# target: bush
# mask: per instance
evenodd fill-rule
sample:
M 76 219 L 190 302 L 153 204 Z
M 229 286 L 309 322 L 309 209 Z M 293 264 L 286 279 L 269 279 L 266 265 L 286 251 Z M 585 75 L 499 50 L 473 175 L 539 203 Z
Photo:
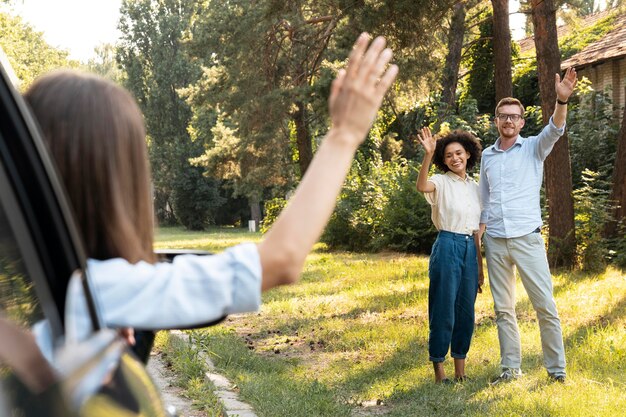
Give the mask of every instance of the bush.
M 422 195 L 416 190 L 415 185 L 420 166 L 405 165 L 395 172 L 395 181 L 397 185 L 391 191 L 383 211 L 383 216 L 385 220 L 382 224 L 378 235 L 374 237 L 372 244 L 374 249 L 391 249 L 404 252 L 429 253 L 436 236 L 437 232 L 432 223 L 430 206 Z
M 615 255 L 613 259 L 612 258 L 613 263 L 624 271 L 626 271 L 626 222 L 621 222 L 618 226 L 618 232 L 617 237 L 612 239 L 608 242 L 610 250 L 609 253 Z
M 609 217 L 607 209 L 609 192 L 607 190 L 608 184 L 600 178 L 599 174 L 589 170 L 584 170 L 582 176 L 583 186 L 574 191 L 574 201 L 577 248 L 577 253 L 579 264 L 584 271 L 593 272 L 599 272 L 605 269 L 608 254 L 607 243 L 602 235 L 604 227 Z
M 173 194 L 173 208 L 174 214 L 181 225 L 190 230 L 203 230 L 209 225 L 214 223 L 217 211 L 223 203 L 225 199 L 219 195 L 218 181 L 213 179 L 208 178 L 203 175 L 203 169 L 199 167 L 188 166 L 178 174 L 173 183 L 175 187 Z
M 585 169 L 600 173 L 600 178 L 607 181 L 611 181 L 616 153 L 619 127 L 619 120 L 613 115 L 613 106 L 610 92 L 597 92 L 592 89 L 588 80 L 583 79 L 578 82 L 577 102 L 572 105 L 568 117 L 568 136 L 570 143 L 570 149 L 572 165 L 572 177 L 574 189 L 583 186 L 582 176 Z
M 428 204 L 415 189 L 416 168 L 403 159 L 385 162 L 379 157 L 363 163 L 356 160 L 342 191 L 337 206 L 321 239 L 332 248 L 359 251 L 374 251 L 388 249 L 413 252 L 429 252 L 436 233 L 430 219 L 430 209 Z
M 288 202 L 282 198 L 275 198 L 265 202 L 264 206 L 264 210 L 265 214 L 261 223 L 260 229 L 261 233 L 266 233 L 270 229 L 271 225 L 275 222 L 279 215 L 286 206 Z

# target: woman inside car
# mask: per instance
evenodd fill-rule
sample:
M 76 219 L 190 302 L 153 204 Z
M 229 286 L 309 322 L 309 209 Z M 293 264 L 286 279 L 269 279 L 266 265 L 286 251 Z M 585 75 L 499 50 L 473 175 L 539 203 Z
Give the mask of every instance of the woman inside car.
M 66 188 L 86 248 L 89 279 L 100 316 L 106 326 L 116 328 L 171 328 L 195 326 L 233 313 L 253 311 L 259 308 L 261 291 L 297 281 L 308 253 L 319 237 L 332 211 L 338 194 L 357 148 L 367 135 L 384 95 L 394 80 L 398 70 L 395 65 L 387 66 L 393 56 L 381 36 L 370 43 L 368 35 L 362 33 L 351 52 L 346 69 L 339 72 L 331 87 L 329 106 L 332 125 L 289 204 L 259 244 L 242 244 L 214 256 L 179 255 L 170 263 L 158 262 L 153 251 L 154 232 L 150 170 L 147 154 L 143 117 L 135 101 L 128 92 L 112 83 L 96 76 L 67 71 L 53 73 L 37 80 L 24 95 L 34 114 Z M 92 330 L 79 280 L 73 279 L 68 293 L 66 325 L 69 339 L 81 340 Z

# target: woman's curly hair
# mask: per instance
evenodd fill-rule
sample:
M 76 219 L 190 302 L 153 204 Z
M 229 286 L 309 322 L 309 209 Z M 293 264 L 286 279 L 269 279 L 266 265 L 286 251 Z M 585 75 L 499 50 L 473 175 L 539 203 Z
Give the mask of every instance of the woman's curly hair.
M 433 162 L 435 166 L 445 173 L 446 172 L 451 171 L 445 163 L 444 152 L 447 146 L 452 143 L 458 143 L 471 155 L 467 161 L 467 171 L 470 171 L 476 164 L 480 158 L 482 146 L 478 138 L 466 131 L 460 130 L 455 130 L 437 140 L 435 151 L 433 157 Z

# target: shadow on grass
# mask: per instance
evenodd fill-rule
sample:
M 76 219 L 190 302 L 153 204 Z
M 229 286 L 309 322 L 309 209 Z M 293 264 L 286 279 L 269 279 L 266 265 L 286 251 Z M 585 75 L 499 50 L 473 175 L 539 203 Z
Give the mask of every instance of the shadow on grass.
M 579 327 L 568 336 L 565 340 L 565 344 L 566 348 L 572 348 L 579 345 L 589 333 L 605 327 L 618 319 L 626 317 L 626 296 L 624 296 L 615 306 L 608 311 L 583 325 Z
M 417 288 L 402 294 L 395 293 L 379 295 L 358 297 L 354 304 L 360 305 L 347 311 L 340 313 L 322 313 L 315 317 L 294 318 L 289 317 L 283 325 L 285 328 L 296 329 L 311 326 L 324 319 L 338 319 L 342 320 L 355 319 L 367 314 L 368 315 L 382 313 L 407 307 L 416 304 L 414 300 L 426 300 L 428 293 L 428 288 Z M 265 300 L 266 305 L 267 303 L 288 300 L 292 298 L 294 294 L 280 294 L 282 295 Z M 328 294 L 322 290 L 318 295 L 328 295 L 339 294 L 335 291 Z M 408 318 L 403 315 L 398 315 L 397 319 Z M 309 297 L 314 294 L 309 293 L 305 296 Z M 424 304 L 424 310 L 427 310 L 427 304 Z M 275 316 L 279 314 L 275 312 L 270 314 Z M 427 320 L 427 313 L 425 317 Z
M 597 280 L 599 275 L 591 275 L 584 273 L 578 272 L 571 274 L 571 279 L 569 274 L 567 280 L 561 280 L 558 284 L 553 286 L 553 295 L 555 299 L 560 295 L 571 289 L 573 283 L 580 285 L 592 285 L 593 282 Z M 516 311 L 518 315 L 518 319 L 520 322 L 520 315 L 528 317 L 524 320 L 537 323 L 536 313 L 532 304 L 530 298 L 526 297 L 516 303 Z M 612 311 L 622 312 L 619 314 L 611 313 L 611 317 L 615 318 L 625 316 L 626 312 L 623 307 L 617 307 Z M 619 305 L 623 305 L 623 299 L 619 304 Z M 602 317 L 597 318 L 601 321 Z M 558 301 L 557 303 L 557 311 L 558 309 Z M 532 315 L 529 318 L 528 314 Z

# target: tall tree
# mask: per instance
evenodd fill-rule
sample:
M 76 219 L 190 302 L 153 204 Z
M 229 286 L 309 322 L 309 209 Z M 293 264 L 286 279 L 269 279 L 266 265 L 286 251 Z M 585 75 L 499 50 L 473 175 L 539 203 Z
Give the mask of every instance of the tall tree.
M 617 226 L 620 222 L 624 223 L 626 216 L 626 106 L 625 106 L 620 130 L 618 136 L 617 152 L 614 165 L 612 189 L 610 199 L 614 205 L 612 209 L 612 218 L 606 226 L 605 233 L 607 237 L 617 237 L 619 230 Z
M 573 266 L 575 257 L 575 231 L 573 198 L 571 193 L 572 189 L 572 178 L 567 133 L 556 144 L 545 162 L 545 187 L 548 206 L 549 244 L 548 255 L 552 264 L 558 266 Z M 556 105 L 555 74 L 560 72 L 560 56 L 558 44 L 556 25 L 556 6 L 554 0 L 531 0 L 532 14 L 537 61 L 542 113 L 544 125 L 548 123 Z
M 512 65 L 511 42 L 511 36 L 509 24 L 509 0 L 491 0 L 493 11 L 493 44 L 495 71 L 494 81 L 495 87 L 495 103 L 505 97 L 510 97 L 512 94 Z
M 117 59 L 127 75 L 126 86 L 135 96 L 144 113 L 149 139 L 149 149 L 155 187 L 155 207 L 158 218 L 162 223 L 177 220 L 190 229 L 200 229 L 210 222 L 221 202 L 215 181 L 203 176 L 201 168 L 190 165 L 189 159 L 200 155 L 203 150 L 201 144 L 192 142 L 187 129 L 192 115 L 189 106 L 179 94 L 179 90 L 200 78 L 200 67 L 186 55 L 183 45 L 184 37 L 188 32 L 195 9 L 195 3 L 179 0 L 124 0 L 121 7 L 119 27 L 122 33 L 117 52 Z
M 442 89 L 441 100 L 448 108 L 453 108 L 456 98 L 456 92 L 458 81 L 458 77 L 462 53 L 463 43 L 465 31 L 465 21 L 466 11 L 464 2 L 459 2 L 453 6 L 453 13 L 448 34 L 448 50 L 447 54 L 441 82 Z
M 95 57 L 89 59 L 85 66 L 87 71 L 93 72 L 116 83 L 123 84 L 125 81 L 123 72 L 119 66 L 116 57 L 116 47 L 112 44 L 102 44 L 94 48 Z
M 444 48 L 432 47 L 438 40 L 432 35 L 440 21 L 450 10 L 452 0 L 437 2 L 426 1 L 372 2 L 339 0 L 278 2 L 274 0 L 257 0 L 252 8 L 247 0 L 235 0 L 226 2 L 206 0 L 194 24 L 190 47 L 193 55 L 204 66 L 202 79 L 188 89 L 188 99 L 194 111 L 191 130 L 203 135 L 195 126 L 216 125 L 206 108 L 212 109 L 228 130 L 220 129 L 217 138 L 205 135 L 206 157 L 198 161 L 211 172 L 229 173 L 237 194 L 258 200 L 269 187 L 284 192 L 306 168 L 315 147 L 315 139 L 321 137 L 327 128 L 326 105 L 330 83 L 337 68 L 341 65 L 355 37 L 362 31 L 385 35 L 396 52 L 396 61 L 402 65 L 405 78 L 426 80 L 425 75 L 432 77 L 442 57 L 438 52 Z M 212 149 L 229 149 L 220 155 Z
M 465 55 L 466 65 L 468 68 L 468 76 L 466 94 L 476 99 L 479 112 L 484 113 L 491 113 L 495 107 L 494 66 L 493 25 L 493 15 L 491 10 L 487 9 L 479 10 L 477 17 L 478 21 L 478 37 L 468 47 Z
M 4 12 L 0 12 L 0 45 L 4 51 L 14 71 L 20 82 L 20 89 L 26 89 L 35 78 L 49 71 L 63 67 L 77 67 L 80 63 L 68 59 L 68 52 L 51 46 L 43 39 L 43 33 L 35 30 L 18 16 L 13 16 Z

